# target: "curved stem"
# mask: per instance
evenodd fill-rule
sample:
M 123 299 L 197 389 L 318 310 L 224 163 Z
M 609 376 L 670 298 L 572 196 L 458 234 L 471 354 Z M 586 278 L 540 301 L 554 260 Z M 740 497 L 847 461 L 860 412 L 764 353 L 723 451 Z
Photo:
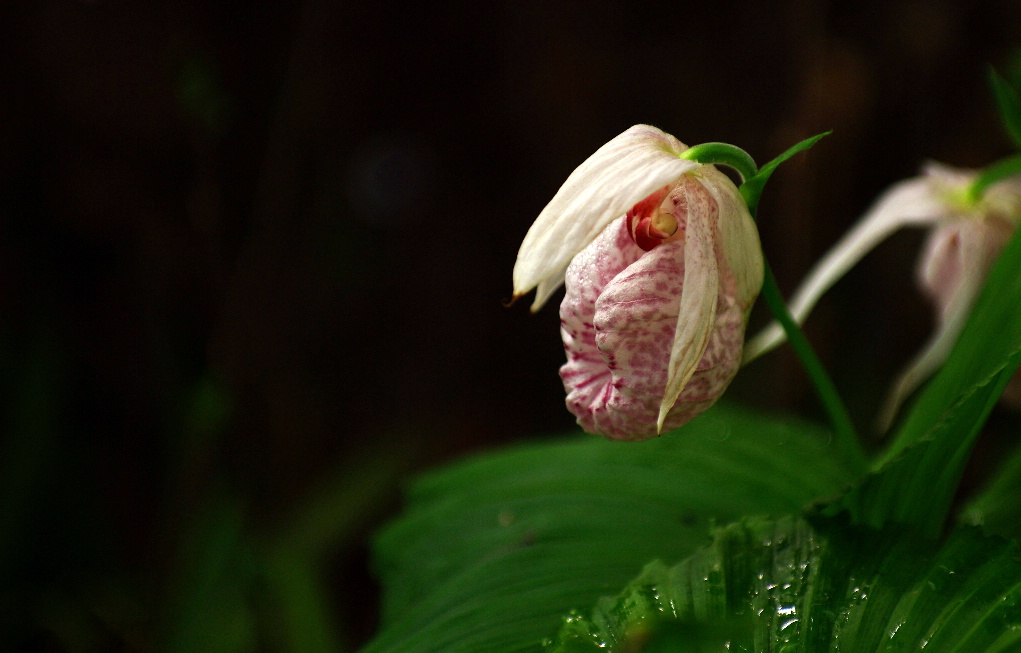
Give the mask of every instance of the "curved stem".
M 864 473 L 868 468 L 867 459 L 848 412 L 835 387 L 808 341 L 792 316 L 780 292 L 769 264 L 765 262 L 762 295 L 775 319 L 780 323 L 799 360 L 810 378 L 835 430 L 838 445 L 859 472 Z M 778 166 L 796 154 L 808 149 L 831 132 L 827 131 L 799 142 L 765 165 L 755 174 L 746 178 L 739 190 L 753 218 L 757 218 L 757 207 L 765 184 Z
M 835 430 L 838 445 L 858 471 L 863 472 L 868 469 L 867 458 L 857 435 L 852 421 L 834 385 L 814 351 L 792 316 L 780 292 L 771 268 L 766 262 L 762 296 L 774 317 L 782 326 L 788 339 L 802 365 L 810 378 Z
M 711 142 L 698 145 L 690 148 L 679 155 L 680 158 L 699 162 L 704 164 L 725 165 L 735 170 L 741 177 L 743 182 L 757 175 L 758 169 L 752 157 L 744 150 L 731 144 L 719 142 Z

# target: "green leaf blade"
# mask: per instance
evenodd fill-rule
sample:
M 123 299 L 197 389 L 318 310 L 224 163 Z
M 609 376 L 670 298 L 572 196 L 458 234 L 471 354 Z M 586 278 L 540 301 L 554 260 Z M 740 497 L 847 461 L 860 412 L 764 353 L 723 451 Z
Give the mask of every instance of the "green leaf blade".
M 697 643 L 701 650 L 719 649 L 758 651 L 924 651 L 939 653 L 954 651 L 997 651 L 1021 644 L 1021 567 L 1016 546 L 998 538 L 983 537 L 976 529 L 961 529 L 944 542 L 921 538 L 909 529 L 889 528 L 880 531 L 849 527 L 840 520 L 803 520 L 791 517 L 774 520 L 751 517 L 717 531 L 713 543 L 673 567 L 652 563 L 614 599 L 600 601 L 590 617 L 574 618 L 548 648 L 549 653 L 579 650 L 629 651 L 656 639 L 666 623 L 702 627 Z
M 994 266 L 959 339 L 941 370 L 924 389 L 895 434 L 891 445 L 878 459 L 871 474 L 824 510 L 831 515 L 847 509 L 859 523 L 879 527 L 892 521 L 916 527 L 933 537 L 943 529 L 968 458 L 985 421 L 1021 359 L 1021 277 L 1021 234 L 1020 230 L 1006 246 Z
M 610 443 L 594 437 L 522 447 L 502 454 L 472 460 L 425 477 L 412 489 L 408 513 L 380 534 L 375 547 L 375 564 L 384 584 L 384 627 L 367 651 L 538 651 L 542 640 L 552 635 L 570 609 L 590 607 L 598 597 L 616 592 L 651 559 L 680 560 L 707 542 L 710 526 L 716 519 L 732 520 L 747 512 L 793 513 L 820 496 L 833 495 L 854 478 L 823 429 L 803 423 L 786 422 L 727 407 L 718 407 L 680 430 L 646 443 Z

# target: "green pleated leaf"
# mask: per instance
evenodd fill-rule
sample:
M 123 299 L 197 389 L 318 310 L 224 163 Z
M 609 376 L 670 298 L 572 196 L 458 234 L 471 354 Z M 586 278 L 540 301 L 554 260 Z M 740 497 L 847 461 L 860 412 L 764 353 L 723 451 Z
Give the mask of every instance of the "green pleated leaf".
M 377 538 L 373 558 L 384 587 L 383 629 L 366 651 L 538 651 L 542 640 L 556 631 L 564 612 L 590 607 L 598 597 L 618 591 L 652 559 L 681 560 L 706 543 L 713 520 L 728 522 L 749 513 L 797 513 L 809 501 L 836 493 L 853 478 L 822 429 L 799 422 L 777 420 L 732 408 L 718 407 L 679 430 L 645 443 L 613 443 L 594 436 L 529 446 L 468 461 L 422 478 L 411 490 L 407 512 Z
M 878 460 L 871 475 L 826 510 L 829 515 L 847 508 L 857 521 L 877 527 L 891 521 L 920 527 L 929 534 L 936 534 L 942 529 L 972 447 L 987 417 L 1021 358 L 1021 253 L 1021 234 L 1021 230 L 1006 247 L 994 266 L 958 341 L 941 370 L 925 388 L 898 430 L 889 449 Z
M 703 651 L 840 651 L 859 653 L 879 651 L 974 652 L 1016 650 L 1021 646 L 1021 566 L 1016 545 L 1001 539 L 982 536 L 977 529 L 962 528 L 944 542 L 920 538 L 903 528 L 888 528 L 883 531 L 850 527 L 831 520 L 819 520 L 814 527 L 801 519 L 790 517 L 777 520 L 750 518 L 717 531 L 713 543 L 674 567 L 653 562 L 614 599 L 602 599 L 590 616 L 567 615 L 558 636 L 546 648 L 551 653 L 672 650 Z M 683 647 L 665 649 L 664 642 L 683 643 Z
M 171 582 L 170 599 L 162 615 L 166 622 L 162 650 L 172 653 L 237 653 L 254 649 L 256 637 L 256 624 L 251 606 L 246 599 L 244 588 L 251 582 L 252 552 L 243 534 L 243 510 L 241 504 L 226 492 L 218 492 L 196 510 L 188 529 L 182 538 L 184 544 L 176 570 Z

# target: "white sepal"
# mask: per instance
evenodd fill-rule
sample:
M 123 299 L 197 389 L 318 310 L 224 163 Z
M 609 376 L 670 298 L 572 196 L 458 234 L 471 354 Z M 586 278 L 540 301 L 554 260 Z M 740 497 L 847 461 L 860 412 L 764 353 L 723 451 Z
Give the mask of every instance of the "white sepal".
M 703 200 L 707 197 L 688 192 L 687 197 L 688 217 L 684 248 L 684 276 L 677 323 L 670 354 L 667 381 L 657 420 L 657 431 L 661 433 L 667 416 L 697 368 L 709 343 L 709 339 L 715 325 L 719 285 L 719 271 L 715 254 L 716 224 L 717 212 Z
M 538 287 L 532 310 L 537 311 L 563 281 L 564 272 L 571 259 L 589 243 L 611 222 L 625 213 L 635 204 L 657 189 L 678 179 L 686 172 L 701 165 L 695 162 L 678 158 L 679 154 L 689 148 L 674 137 L 648 125 L 635 125 L 602 146 L 577 168 L 571 174 L 529 229 L 519 250 L 513 273 L 514 297 L 518 297 Z

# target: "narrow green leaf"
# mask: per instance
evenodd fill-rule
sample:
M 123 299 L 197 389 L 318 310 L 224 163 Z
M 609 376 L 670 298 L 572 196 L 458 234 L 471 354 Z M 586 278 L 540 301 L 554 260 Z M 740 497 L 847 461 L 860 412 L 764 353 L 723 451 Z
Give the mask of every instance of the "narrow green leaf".
M 681 429 L 646 443 L 614 443 L 593 437 L 529 446 L 472 460 L 425 477 L 412 488 L 408 511 L 378 537 L 373 554 L 384 588 L 383 630 L 366 651 L 536 651 L 569 609 L 590 607 L 598 597 L 615 591 L 636 575 L 650 559 L 680 560 L 707 542 L 710 524 L 719 519 L 730 521 L 750 512 L 793 513 L 817 497 L 833 495 L 854 478 L 824 430 L 804 423 L 784 421 L 720 405 Z
M 867 467 L 866 457 L 852 420 L 834 384 L 786 305 L 767 260 L 765 264 L 762 295 L 775 320 L 782 326 L 788 340 L 813 384 L 834 429 L 841 449 L 856 468 L 863 472 Z M 778 166 L 797 153 L 808 149 L 831 132 L 829 131 L 799 142 L 768 163 L 753 177 L 746 177 L 739 190 L 753 218 L 757 218 L 757 207 L 765 184 Z
M 739 190 L 752 215 L 756 214 L 757 208 L 764 186 L 779 165 L 798 153 L 807 150 L 824 137 L 832 133 L 832 131 L 827 131 L 799 142 L 760 168 L 755 176 L 745 179 Z
M 1021 149 L 1021 100 L 1016 89 L 998 74 L 994 69 L 990 68 L 989 78 L 996 101 L 1001 120 L 1008 134 L 1016 146 Z
M 1021 564 L 1016 546 L 1000 539 L 983 537 L 976 529 L 959 529 L 944 543 L 916 537 L 904 529 L 888 528 L 882 531 L 848 527 L 839 521 L 822 520 L 812 524 L 789 516 L 778 520 L 750 518 L 717 531 L 713 543 L 672 568 L 653 562 L 614 599 L 601 599 L 589 618 L 570 614 L 547 651 L 555 653 L 644 650 L 649 643 L 671 636 L 677 623 L 691 630 L 690 650 L 768 651 L 924 651 L 928 653 L 1000 651 L 1021 645 Z
M 850 462 L 857 473 L 862 474 L 868 470 L 868 461 L 853 422 L 834 383 L 790 312 L 781 294 L 768 260 L 765 265 L 765 273 L 762 291 L 762 296 L 774 317 L 782 327 L 790 344 L 815 388 L 817 394 L 829 418 L 837 439 L 837 443 L 846 459 Z
M 260 560 L 264 596 L 273 608 L 262 620 L 270 624 L 276 650 L 291 653 L 342 653 L 344 649 L 340 643 L 341 639 L 336 631 L 335 619 L 329 609 L 328 593 L 323 585 L 323 574 L 317 560 L 311 559 L 302 549 L 279 548 L 265 553 Z

